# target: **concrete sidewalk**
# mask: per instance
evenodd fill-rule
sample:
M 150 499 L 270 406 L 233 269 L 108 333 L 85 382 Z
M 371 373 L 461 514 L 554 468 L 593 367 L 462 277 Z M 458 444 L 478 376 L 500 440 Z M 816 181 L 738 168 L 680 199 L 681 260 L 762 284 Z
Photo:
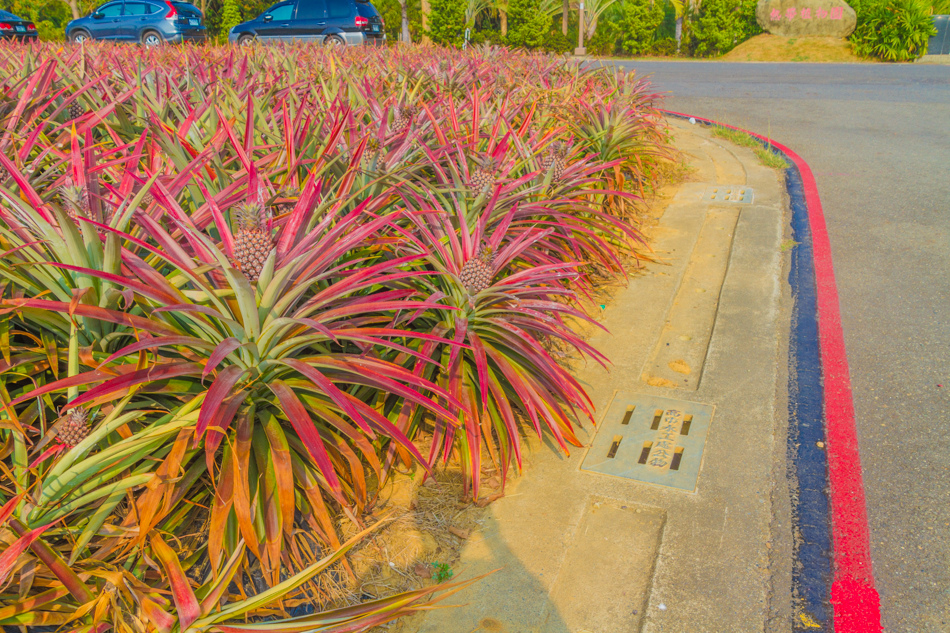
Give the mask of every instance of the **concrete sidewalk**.
M 432 610 L 425 618 L 406 621 L 407 629 L 419 632 L 606 633 L 640 631 L 655 633 L 740 633 L 791 631 L 791 526 L 785 462 L 787 414 L 785 369 L 789 303 L 785 270 L 786 195 L 780 172 L 761 166 L 752 151 L 712 137 L 709 129 L 671 120 L 677 147 L 686 153 L 696 171 L 678 191 L 650 235 L 661 264 L 651 264 L 613 297 L 601 319 L 610 333 L 597 333 L 589 341 L 613 360 L 608 372 L 591 363 L 576 370 L 597 408 L 598 426 L 578 432 L 586 447 L 564 458 L 553 446 L 532 446 L 523 475 L 510 482 L 506 496 L 490 506 L 483 530 L 470 537 L 456 572 L 467 577 L 502 568 L 448 603 L 468 602 L 464 607 Z

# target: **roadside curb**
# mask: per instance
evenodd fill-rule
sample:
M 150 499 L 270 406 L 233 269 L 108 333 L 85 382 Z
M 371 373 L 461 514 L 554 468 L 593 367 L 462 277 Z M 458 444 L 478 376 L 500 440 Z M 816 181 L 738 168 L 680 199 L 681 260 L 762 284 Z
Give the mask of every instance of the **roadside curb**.
M 847 357 L 844 342 L 830 243 L 815 179 L 808 164 L 790 148 L 743 129 L 683 113 L 661 110 L 664 114 L 709 125 L 717 125 L 747 133 L 789 161 L 786 181 L 791 203 L 793 237 L 801 245 L 794 250 L 789 278 L 794 300 L 790 346 L 789 411 L 791 428 L 789 442 L 800 489 L 797 511 L 801 542 L 797 548 L 796 583 L 805 611 L 793 624 L 796 631 L 832 630 L 838 633 L 881 633 L 880 598 L 875 588 L 871 562 L 866 507 Z M 831 619 L 826 611 L 829 601 L 834 610 Z M 830 552 L 828 545 L 828 520 L 831 527 Z M 830 488 L 830 514 L 825 489 Z

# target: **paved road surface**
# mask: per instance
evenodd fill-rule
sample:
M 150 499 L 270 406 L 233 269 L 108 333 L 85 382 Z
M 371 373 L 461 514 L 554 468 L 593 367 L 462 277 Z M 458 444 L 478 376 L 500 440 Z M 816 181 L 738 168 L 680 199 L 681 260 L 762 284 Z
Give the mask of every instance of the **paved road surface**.
M 771 136 L 801 154 L 815 173 L 831 238 L 853 388 L 868 507 L 874 568 L 887 633 L 950 633 L 950 66 L 914 65 L 761 64 L 633 62 L 624 65 L 652 75 L 658 90 L 671 92 L 666 108 L 717 120 Z

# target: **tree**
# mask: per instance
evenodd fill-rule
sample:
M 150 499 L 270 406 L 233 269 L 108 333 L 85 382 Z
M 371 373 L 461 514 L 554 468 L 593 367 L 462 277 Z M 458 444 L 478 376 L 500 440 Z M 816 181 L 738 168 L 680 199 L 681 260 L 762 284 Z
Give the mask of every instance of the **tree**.
M 238 4 L 238 0 L 225 0 L 222 18 L 221 27 L 224 34 L 227 35 L 231 30 L 235 26 L 242 22 L 241 12 Z
M 408 3 L 408 0 L 399 0 L 399 2 L 401 13 L 401 21 L 400 40 L 407 44 L 411 44 L 412 40 L 409 28 Z
M 515 46 L 522 46 L 526 48 L 536 48 L 542 45 L 552 23 L 552 16 L 541 10 L 540 0 L 508 0 L 508 7 L 509 29 L 507 37 L 508 44 Z
M 640 55 L 644 53 L 651 47 L 656 30 L 662 22 L 664 17 L 664 10 L 660 3 L 654 0 L 623 0 L 622 15 L 619 25 L 621 49 L 626 53 L 634 55 Z
M 431 12 L 428 19 L 429 25 L 428 34 L 434 43 L 461 46 L 464 40 L 464 33 L 466 21 L 465 5 L 457 0 L 430 0 Z
M 599 17 L 617 0 L 584 0 L 585 39 L 589 39 L 593 37 L 596 30 Z

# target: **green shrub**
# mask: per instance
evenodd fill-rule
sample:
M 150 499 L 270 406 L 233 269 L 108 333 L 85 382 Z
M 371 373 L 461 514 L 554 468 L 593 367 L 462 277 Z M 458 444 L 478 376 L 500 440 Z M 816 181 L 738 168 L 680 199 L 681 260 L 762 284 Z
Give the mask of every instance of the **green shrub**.
M 554 29 L 547 33 L 541 46 L 543 50 L 556 53 L 568 53 L 573 51 L 576 45 L 577 40 L 576 29 L 572 39 L 569 31 L 569 35 L 564 35 L 557 24 Z
M 929 38 L 937 33 L 931 14 L 931 5 L 921 0 L 879 0 L 860 4 L 855 7 L 857 15 L 857 26 L 850 39 L 855 53 L 864 56 L 874 56 L 887 61 L 910 61 L 922 56 L 926 51 Z
M 622 15 L 619 26 L 621 51 L 628 54 L 641 55 L 648 51 L 653 41 L 657 30 L 664 20 L 664 7 L 661 3 L 654 0 L 624 0 L 622 7 Z
M 931 4 L 933 13 L 935 15 L 946 15 L 950 14 L 950 0 L 932 0 Z
M 429 37 L 436 43 L 457 46 L 461 46 L 464 42 L 465 20 L 465 5 L 457 0 L 430 0 L 429 31 Z
M 761 32 L 755 18 L 756 0 L 705 0 L 697 18 L 691 22 L 690 49 L 694 56 L 704 57 L 724 54 L 748 38 Z
M 240 9 L 237 0 L 225 0 L 223 14 L 221 22 L 221 28 L 224 34 L 227 35 L 233 27 L 241 23 L 242 19 Z
M 507 43 L 511 46 L 533 49 L 541 47 L 545 41 L 547 35 L 551 28 L 552 17 L 541 12 L 539 0 L 509 0 Z
M 662 56 L 667 57 L 676 55 L 676 41 L 672 38 L 664 38 L 662 39 L 658 39 L 653 42 L 649 53 L 656 56 Z
M 63 28 L 53 23 L 54 22 L 43 20 L 45 21 L 36 22 L 37 33 L 41 41 L 60 41 L 65 39 L 65 33 Z

